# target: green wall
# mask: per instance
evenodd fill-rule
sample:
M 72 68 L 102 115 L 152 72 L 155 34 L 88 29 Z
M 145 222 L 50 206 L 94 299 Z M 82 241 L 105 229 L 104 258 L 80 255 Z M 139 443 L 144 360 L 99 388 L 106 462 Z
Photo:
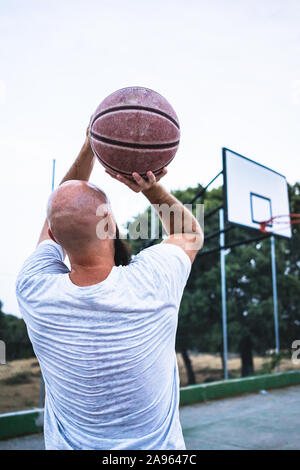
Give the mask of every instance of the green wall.
M 268 374 L 235 379 L 231 379 L 227 381 L 221 381 L 204 384 L 189 386 L 181 388 L 180 393 L 180 406 L 185 405 L 232 396 L 259 391 L 265 389 L 278 388 L 298 384 L 300 384 L 300 371 L 290 371 L 276 374 Z
M 43 409 L 34 409 L 32 410 L 24 411 L 8 413 L 0 414 L 0 439 L 3 439 L 28 434 L 39 432 L 42 430 L 43 424 Z

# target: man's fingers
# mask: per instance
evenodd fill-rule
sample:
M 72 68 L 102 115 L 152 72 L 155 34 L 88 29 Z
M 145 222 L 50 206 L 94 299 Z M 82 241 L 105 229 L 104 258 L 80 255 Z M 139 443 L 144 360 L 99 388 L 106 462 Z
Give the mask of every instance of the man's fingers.
M 86 132 L 86 136 L 89 137 L 90 132 L 90 128 L 93 116 L 93 114 L 90 118 L 88 126 Z
M 148 181 L 151 185 L 155 184 L 156 180 L 156 178 L 152 171 L 148 171 L 147 173 Z
M 106 169 L 105 172 L 109 175 L 114 179 L 121 182 L 127 186 L 131 189 L 136 192 L 138 192 L 141 190 L 139 186 L 134 182 L 123 176 L 119 174 L 115 174 Z
M 134 172 L 133 171 L 132 176 L 141 189 L 144 189 L 146 183 L 143 177 L 138 174 L 140 173 Z
M 117 180 L 123 183 L 129 187 L 131 189 L 136 192 L 137 192 L 141 191 L 141 187 L 140 189 L 139 185 L 123 176 L 119 174 L 117 174 Z
M 163 177 L 167 174 L 167 169 L 168 168 L 164 167 L 161 172 L 157 175 L 156 176 L 156 182 L 157 182 Z
M 164 176 L 165 176 L 168 170 L 164 167 L 158 175 L 154 175 L 153 171 L 148 170 L 146 174 L 148 179 L 144 179 L 139 173 L 135 172 L 132 173 L 132 177 L 134 181 L 120 174 L 116 174 L 106 169 L 106 173 L 110 175 L 113 178 L 121 182 L 134 191 L 137 192 L 148 190 L 150 188 Z
M 107 170 L 104 171 L 113 178 L 117 180 L 119 179 L 117 178 L 116 174 L 112 173 Z

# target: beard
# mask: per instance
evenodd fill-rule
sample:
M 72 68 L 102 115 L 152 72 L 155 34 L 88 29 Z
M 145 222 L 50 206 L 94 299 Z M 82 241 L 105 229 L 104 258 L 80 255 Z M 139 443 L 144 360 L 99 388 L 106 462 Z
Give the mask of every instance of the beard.
M 116 266 L 121 266 L 119 265 L 125 266 L 129 264 L 131 260 L 131 251 L 129 245 L 123 240 L 120 237 L 118 226 L 116 226 L 116 237 L 114 240 L 114 250 L 115 248 L 114 261 Z

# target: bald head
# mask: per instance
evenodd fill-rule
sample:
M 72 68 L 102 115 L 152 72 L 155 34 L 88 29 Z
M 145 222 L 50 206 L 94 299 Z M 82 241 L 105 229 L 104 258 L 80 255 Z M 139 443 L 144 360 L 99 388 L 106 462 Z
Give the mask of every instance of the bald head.
M 96 231 L 97 225 L 102 218 L 107 216 L 109 202 L 104 192 L 94 185 L 85 181 L 71 180 L 60 185 L 51 195 L 48 202 L 47 213 L 47 217 L 50 229 L 53 236 L 58 243 L 63 246 L 68 253 L 73 253 L 80 249 L 82 251 L 88 251 L 94 246 L 99 245 L 99 238 Z

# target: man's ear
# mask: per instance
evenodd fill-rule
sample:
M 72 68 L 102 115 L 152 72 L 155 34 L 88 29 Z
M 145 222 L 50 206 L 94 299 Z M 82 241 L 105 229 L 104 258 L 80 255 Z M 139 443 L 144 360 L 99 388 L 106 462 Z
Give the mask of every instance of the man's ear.
M 48 230 L 48 234 L 51 239 L 56 243 L 57 243 L 57 242 L 54 237 L 49 227 Z

